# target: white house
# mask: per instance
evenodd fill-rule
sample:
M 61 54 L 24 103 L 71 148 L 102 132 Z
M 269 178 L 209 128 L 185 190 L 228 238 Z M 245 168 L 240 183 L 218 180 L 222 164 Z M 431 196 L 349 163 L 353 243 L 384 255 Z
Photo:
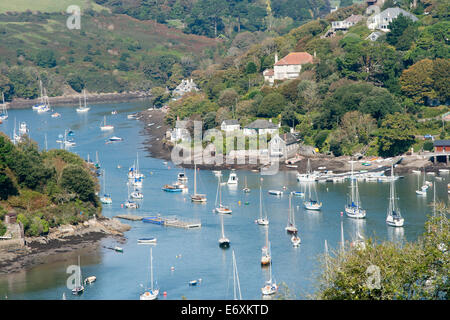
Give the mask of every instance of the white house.
M 394 8 L 389 8 L 381 12 L 382 13 L 375 14 L 369 17 L 367 23 L 368 28 L 372 30 L 376 30 L 377 29 L 386 32 L 390 31 L 388 28 L 389 24 L 401 14 L 404 16 L 409 18 L 414 21 L 418 21 L 418 18 L 412 14 L 400 8 L 396 7 Z
M 290 53 L 282 59 L 278 61 L 278 54 L 275 55 L 275 63 L 273 69 L 266 69 L 263 73 L 265 81 L 270 82 L 268 83 L 273 84 L 275 80 L 283 80 L 294 79 L 298 77 L 301 71 L 303 65 L 309 63 L 313 63 L 313 56 L 306 52 L 293 52 Z
M 221 130 L 226 132 L 230 132 L 238 130 L 240 130 L 240 125 L 238 121 L 239 120 L 223 120 L 221 126 Z
M 249 124 L 249 125 L 245 126 L 243 131 L 244 135 L 253 135 L 260 134 L 258 135 L 268 134 L 273 135 L 277 133 L 278 133 L 278 131 L 279 127 L 270 121 L 269 121 L 262 119 L 258 119 Z
M 300 140 L 297 133 L 285 133 L 281 135 L 281 136 L 277 134 L 273 136 L 269 143 L 269 149 L 270 155 L 275 156 L 287 158 L 296 154 L 298 150 L 300 144 Z
M 189 132 L 187 128 L 188 121 L 184 120 L 178 120 L 177 119 L 175 128 L 170 132 L 170 141 L 175 143 L 181 140 L 182 141 L 190 141 L 191 137 Z
M 352 15 L 344 20 L 340 21 L 333 21 L 331 27 L 333 31 L 342 30 L 347 30 L 351 27 L 355 25 L 363 19 L 363 16 L 359 15 L 353 15 L 352 13 Z
M 180 99 L 183 95 L 189 92 L 195 91 L 199 91 L 199 90 L 193 79 L 183 79 L 179 85 L 173 90 L 172 95 L 174 100 Z

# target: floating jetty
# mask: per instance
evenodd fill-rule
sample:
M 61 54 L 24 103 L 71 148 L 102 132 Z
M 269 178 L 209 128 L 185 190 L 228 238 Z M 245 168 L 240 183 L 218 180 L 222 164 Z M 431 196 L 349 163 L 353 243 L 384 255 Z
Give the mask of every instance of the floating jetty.
M 116 218 L 123 219 L 133 221 L 138 221 L 143 220 L 144 217 L 143 216 L 131 215 L 125 214 L 123 215 L 118 215 L 114 217 Z
M 164 217 L 160 215 L 155 215 L 157 216 L 153 216 L 145 217 L 141 220 L 146 223 L 149 223 L 171 227 L 189 229 L 196 228 L 200 228 L 202 223 L 198 220 L 189 220 L 181 219 L 175 216 L 165 217 Z

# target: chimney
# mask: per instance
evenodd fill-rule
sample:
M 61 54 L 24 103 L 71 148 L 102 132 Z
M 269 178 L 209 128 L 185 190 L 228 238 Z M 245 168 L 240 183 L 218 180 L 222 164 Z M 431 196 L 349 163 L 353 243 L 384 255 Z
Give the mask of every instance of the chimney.
M 275 65 L 278 61 L 278 55 L 279 54 L 275 53 Z

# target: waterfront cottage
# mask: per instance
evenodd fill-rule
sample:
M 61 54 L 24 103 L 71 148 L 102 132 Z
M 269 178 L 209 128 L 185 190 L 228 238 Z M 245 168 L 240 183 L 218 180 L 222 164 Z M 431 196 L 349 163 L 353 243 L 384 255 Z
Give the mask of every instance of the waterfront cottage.
M 253 135 L 260 134 L 258 135 L 267 134 L 273 135 L 277 133 L 278 133 L 278 126 L 274 124 L 270 121 L 263 119 L 259 119 L 257 120 L 256 120 L 244 127 L 244 135 Z
M 300 144 L 300 140 L 297 133 L 285 133 L 281 135 L 281 136 L 277 134 L 273 136 L 269 143 L 269 150 L 271 156 L 275 156 L 287 158 L 294 156 L 297 152 Z
M 240 130 L 240 125 L 238 121 L 239 120 L 223 120 L 221 126 L 221 130 L 226 132 L 230 132 Z
M 409 18 L 414 21 L 418 21 L 418 18 L 412 14 L 400 8 L 396 7 L 394 8 L 389 8 L 381 12 L 382 13 L 375 14 L 368 18 L 367 25 L 369 29 L 373 30 L 377 29 L 385 32 L 389 32 L 388 25 L 401 14 L 404 16 Z
M 293 52 L 290 53 L 282 59 L 278 61 L 278 56 L 279 55 L 275 54 L 275 63 L 273 69 L 266 69 L 263 73 L 265 81 L 270 82 L 268 83 L 273 84 L 275 80 L 283 80 L 294 79 L 298 77 L 304 64 L 313 63 L 313 56 L 306 52 Z
M 190 134 L 188 130 L 187 129 L 188 121 L 184 120 L 178 120 L 177 119 L 175 128 L 171 131 L 170 136 L 170 142 L 186 141 L 190 141 Z

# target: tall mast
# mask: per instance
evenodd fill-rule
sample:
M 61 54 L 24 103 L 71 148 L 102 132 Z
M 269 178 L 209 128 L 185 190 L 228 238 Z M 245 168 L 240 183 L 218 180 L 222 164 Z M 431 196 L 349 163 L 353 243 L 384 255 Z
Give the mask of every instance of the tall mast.
M 197 176 L 196 164 L 194 164 L 194 195 L 198 194 L 197 193 L 196 188 L 196 174 Z
M 353 161 L 351 161 L 351 199 L 352 205 L 355 201 L 354 182 L 353 165 Z
M 220 215 L 221 222 L 221 226 L 222 238 L 223 238 L 225 237 L 224 230 L 223 215 Z
M 80 260 L 80 256 L 78 256 L 78 260 L 79 272 L 78 287 L 80 287 L 82 282 L 81 280 L 82 278 L 81 269 Z
M 84 92 L 84 106 L 86 109 L 86 95 L 85 88 L 83 92 Z
M 343 225 L 343 221 L 341 221 L 341 249 L 343 253 L 344 250 L 344 238 Z
M 234 293 L 234 300 L 238 300 L 237 296 L 236 287 L 239 295 L 239 300 L 242 300 L 239 277 L 237 267 L 235 255 L 234 250 L 232 250 L 232 254 L 233 270 L 233 275 Z M 237 283 L 237 287 L 236 285 Z
M 260 209 L 260 219 L 262 219 L 262 187 L 260 183 L 260 201 L 259 205 Z
M 43 93 L 42 82 L 40 79 L 40 100 L 43 105 L 44 102 L 43 97 Z
M 150 247 L 150 257 L 151 273 L 151 289 L 153 293 L 153 267 L 152 260 L 153 262 L 152 253 L 152 247 Z

